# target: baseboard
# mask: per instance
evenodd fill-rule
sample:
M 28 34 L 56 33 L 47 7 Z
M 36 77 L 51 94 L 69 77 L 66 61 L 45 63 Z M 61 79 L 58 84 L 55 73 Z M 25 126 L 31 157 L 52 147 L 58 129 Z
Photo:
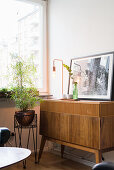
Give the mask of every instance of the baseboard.
M 69 160 L 75 161 L 88 166 L 93 167 L 95 164 L 96 163 L 83 159 L 80 157 L 71 153 L 65 151 L 64 154 L 64 158 L 71 159 Z M 49 152 L 52 152 L 53 154 L 60 155 L 60 150 L 58 149 L 54 149 Z
M 45 149 L 42 151 L 46 152 L 44 151 L 49 151 L 50 149 L 48 146 L 43 148 Z M 34 153 L 34 150 L 31 150 L 31 153 Z M 39 153 L 39 149 L 37 149 L 38 154 Z
M 82 157 L 80 157 L 74 154 L 70 153 L 66 151 L 64 153 L 64 158 L 66 158 L 76 162 L 78 162 L 85 165 L 92 167 L 96 164 L 95 163 L 87 160 L 86 159 L 82 159 Z M 47 146 L 48 147 L 44 147 L 44 151 L 47 151 L 60 156 L 60 154 L 61 154 L 59 149 L 55 148 L 53 149 Z M 34 153 L 34 150 L 30 151 L 33 153 Z M 37 149 L 37 152 L 39 152 L 39 149 Z

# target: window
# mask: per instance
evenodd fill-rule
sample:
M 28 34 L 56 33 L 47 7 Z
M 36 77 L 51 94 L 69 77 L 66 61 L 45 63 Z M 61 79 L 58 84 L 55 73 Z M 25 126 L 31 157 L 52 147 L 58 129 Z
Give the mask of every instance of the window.
M 42 93 L 42 91 L 46 92 L 47 90 L 46 86 L 47 80 L 43 77 L 46 77 L 46 61 L 46 54 L 45 49 L 46 45 L 43 43 L 47 41 L 45 40 L 44 42 L 45 36 L 45 30 L 47 30 L 43 27 L 46 26 L 45 23 L 45 10 L 46 6 L 44 4 L 36 3 L 30 3 L 30 1 L 5 0 L 1 0 L 0 3 L 0 26 L 1 24 L 0 31 L 0 88 L 8 88 L 11 82 L 10 83 L 11 80 L 8 75 L 8 71 L 9 71 L 12 60 L 11 59 L 11 54 L 18 55 L 24 58 L 25 60 L 31 56 L 31 55 L 34 56 L 34 61 L 37 67 L 37 73 L 38 77 L 35 81 L 35 85 Z

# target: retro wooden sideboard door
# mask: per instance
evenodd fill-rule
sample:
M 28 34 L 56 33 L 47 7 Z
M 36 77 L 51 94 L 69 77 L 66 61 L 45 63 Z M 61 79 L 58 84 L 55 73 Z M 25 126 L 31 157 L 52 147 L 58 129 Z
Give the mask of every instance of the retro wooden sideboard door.
M 64 150 L 64 145 L 68 146 L 82 150 L 83 150 L 94 153 L 96 158 L 96 163 L 102 162 L 101 161 L 102 155 L 100 155 L 104 152 L 108 151 L 113 150 L 114 146 L 114 139 L 113 135 L 114 123 L 114 102 L 108 101 L 80 101 L 58 100 L 46 100 L 41 104 L 40 119 L 40 135 L 43 135 L 42 136 L 39 155 L 39 160 L 40 160 L 42 153 L 46 140 L 48 140 L 61 144 L 61 156 L 63 156 Z

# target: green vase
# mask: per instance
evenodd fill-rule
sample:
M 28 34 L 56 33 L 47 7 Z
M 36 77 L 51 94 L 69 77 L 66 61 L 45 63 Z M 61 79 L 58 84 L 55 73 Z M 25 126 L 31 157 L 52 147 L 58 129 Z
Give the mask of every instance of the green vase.
M 74 83 L 73 92 L 73 99 L 78 99 L 78 93 L 77 82 Z

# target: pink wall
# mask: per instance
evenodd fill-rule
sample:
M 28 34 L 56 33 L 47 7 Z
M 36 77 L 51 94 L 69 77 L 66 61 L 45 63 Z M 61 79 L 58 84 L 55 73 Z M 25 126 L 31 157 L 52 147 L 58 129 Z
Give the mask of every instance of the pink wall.
M 16 110 L 13 102 L 11 101 L 9 100 L 11 99 L 0 99 L 0 127 L 8 127 L 12 133 L 13 131 L 14 133 L 14 116 L 15 110 Z M 39 126 L 40 110 L 40 106 L 38 106 L 34 108 L 35 112 L 36 114 L 37 112 L 38 122 L 38 147 L 39 149 L 40 141 L 41 136 L 39 134 Z M 23 132 L 22 139 L 22 143 L 23 147 L 26 147 L 27 138 L 28 134 L 28 130 L 26 129 L 24 129 Z M 32 151 L 33 149 L 33 143 L 32 136 L 30 136 L 30 143 L 29 147 Z M 13 146 L 15 146 L 14 140 L 12 137 L 11 141 L 10 141 Z

